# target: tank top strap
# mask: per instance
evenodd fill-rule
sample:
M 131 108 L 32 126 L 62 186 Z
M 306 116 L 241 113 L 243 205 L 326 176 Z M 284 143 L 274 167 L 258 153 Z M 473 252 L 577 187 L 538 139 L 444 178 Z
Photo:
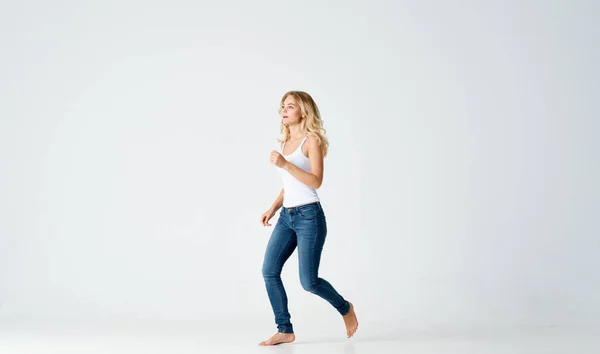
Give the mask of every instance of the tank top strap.
M 307 134 L 302 141 L 299 147 L 300 150 L 302 147 L 309 135 Z

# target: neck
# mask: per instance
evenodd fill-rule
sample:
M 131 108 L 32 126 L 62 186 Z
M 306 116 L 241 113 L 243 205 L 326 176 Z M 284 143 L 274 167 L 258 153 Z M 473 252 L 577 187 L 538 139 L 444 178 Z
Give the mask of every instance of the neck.
M 298 139 L 305 136 L 306 134 L 306 132 L 302 131 L 299 125 L 295 125 L 293 126 L 289 126 L 290 132 L 290 138 L 291 140 Z

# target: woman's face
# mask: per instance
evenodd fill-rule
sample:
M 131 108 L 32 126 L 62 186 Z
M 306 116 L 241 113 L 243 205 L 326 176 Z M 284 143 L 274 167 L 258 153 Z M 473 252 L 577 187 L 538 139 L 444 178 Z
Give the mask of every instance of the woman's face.
M 302 113 L 300 107 L 297 102 L 293 96 L 288 96 L 284 101 L 281 108 L 281 113 L 282 123 L 286 125 L 292 125 L 299 124 L 302 117 Z

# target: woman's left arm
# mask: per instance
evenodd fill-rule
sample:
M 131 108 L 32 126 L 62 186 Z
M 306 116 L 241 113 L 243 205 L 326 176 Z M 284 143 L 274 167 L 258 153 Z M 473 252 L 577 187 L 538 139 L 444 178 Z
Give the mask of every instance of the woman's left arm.
M 284 161 L 282 168 L 289 172 L 290 174 L 301 182 L 313 188 L 317 189 L 321 186 L 323 179 L 323 170 L 324 168 L 322 150 L 320 145 L 317 140 L 317 138 L 311 135 L 307 138 L 306 142 L 308 150 L 308 156 L 310 163 L 310 172 L 307 172 L 284 159 Z

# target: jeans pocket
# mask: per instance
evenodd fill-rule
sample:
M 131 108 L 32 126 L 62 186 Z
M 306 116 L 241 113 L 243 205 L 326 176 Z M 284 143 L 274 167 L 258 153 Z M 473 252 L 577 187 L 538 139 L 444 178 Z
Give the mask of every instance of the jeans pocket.
M 302 209 L 298 209 L 298 214 L 300 215 L 302 219 L 307 220 L 311 220 L 315 219 L 318 215 L 318 211 L 317 208 L 300 208 Z

